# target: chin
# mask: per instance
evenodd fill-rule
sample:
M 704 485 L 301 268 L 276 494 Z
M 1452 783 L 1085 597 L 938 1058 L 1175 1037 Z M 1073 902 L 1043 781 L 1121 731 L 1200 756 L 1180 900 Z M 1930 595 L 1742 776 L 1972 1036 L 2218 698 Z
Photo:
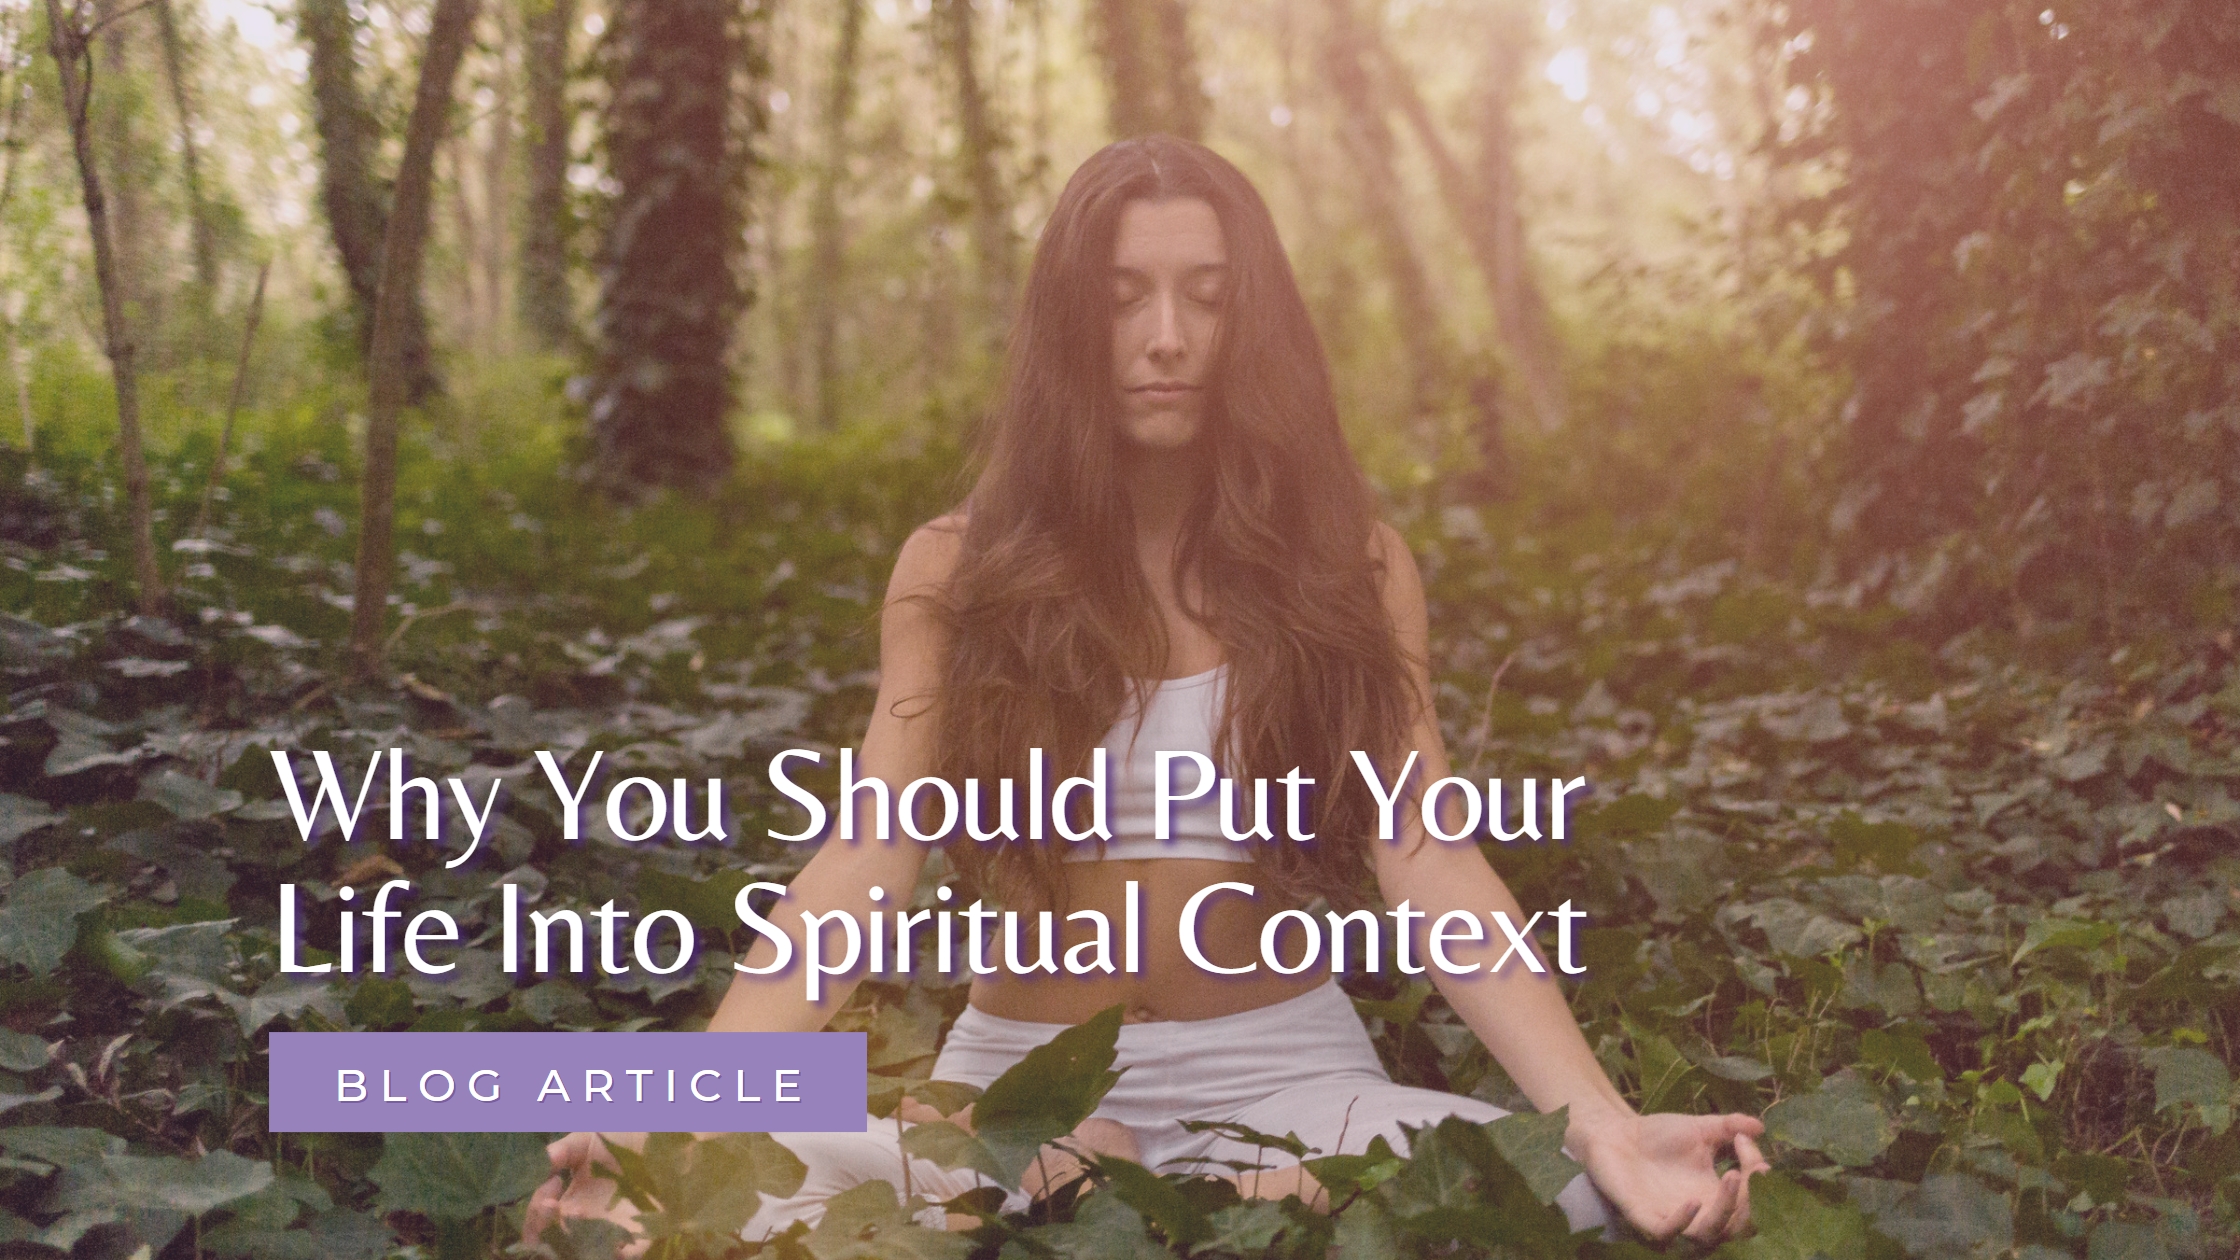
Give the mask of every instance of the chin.
M 1130 445 L 1148 450 L 1163 451 L 1181 450 L 1196 442 L 1204 428 L 1201 418 L 1162 412 L 1130 418 L 1123 429 Z

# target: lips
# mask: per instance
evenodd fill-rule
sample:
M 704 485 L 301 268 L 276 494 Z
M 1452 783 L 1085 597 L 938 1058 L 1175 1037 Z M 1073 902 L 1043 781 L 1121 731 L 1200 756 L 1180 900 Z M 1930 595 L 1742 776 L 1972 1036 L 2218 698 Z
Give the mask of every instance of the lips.
M 1133 395 L 1155 401 L 1175 401 L 1197 392 L 1200 387 L 1180 382 L 1157 382 L 1130 388 L 1129 392 Z

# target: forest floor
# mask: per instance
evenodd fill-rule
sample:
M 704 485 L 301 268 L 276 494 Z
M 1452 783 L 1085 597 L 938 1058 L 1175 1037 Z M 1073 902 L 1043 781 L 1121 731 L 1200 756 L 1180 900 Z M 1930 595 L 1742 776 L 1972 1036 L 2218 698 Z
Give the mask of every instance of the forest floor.
M 956 489 L 954 452 L 902 450 L 871 433 L 759 451 L 715 502 L 607 508 L 562 475 L 558 431 L 411 442 L 403 479 L 393 686 L 352 686 L 342 669 L 356 489 L 341 427 L 276 419 L 230 476 L 209 537 L 171 543 L 172 615 L 132 618 L 113 486 L 96 460 L 61 453 L 28 479 L 19 455 L 0 481 L 1 848 L 11 873 L 0 921 L 0 1245 L 158 1256 L 488 1254 L 508 1236 L 545 1162 L 536 1136 L 268 1135 L 261 1053 L 270 1029 L 690 1028 L 705 1016 L 730 974 L 734 891 L 803 860 L 763 834 L 797 817 L 765 784 L 774 750 L 854 744 L 872 699 L 876 602 L 898 542 Z M 1758 575 L 1533 502 L 1480 507 L 1400 500 L 1391 509 L 1425 569 L 1444 732 L 1457 764 L 1480 777 L 1586 776 L 1594 792 L 1567 845 L 1515 842 L 1489 853 L 1528 907 L 1571 901 L 1591 915 L 1574 1004 L 1604 1065 L 1642 1107 L 1763 1112 L 1777 1169 L 1756 1191 L 1761 1233 L 1726 1254 L 1751 1257 L 2231 1256 L 2240 1160 L 2230 1065 L 2240 1000 L 2240 679 L 2229 635 L 2182 649 L 2096 654 L 2085 668 L 2028 667 L 1984 633 L 1919 644 L 1892 613 Z M 1230 1203 L 1204 1181 L 1136 1179 L 1047 1218 L 995 1220 L 962 1240 L 923 1235 L 868 1199 L 789 1245 L 814 1254 L 1067 1254 L 1318 1255 L 1334 1237 L 1351 1254 L 1579 1254 L 1530 1210 L 1550 1181 L 1544 1130 L 1420 1140 L 1414 1159 L 1327 1170 L 1349 1203 L 1335 1224 L 1287 1205 Z M 735 821 L 728 845 L 620 842 L 593 812 L 588 843 L 563 842 L 546 793 L 514 794 L 484 854 L 456 871 L 435 845 L 298 840 L 269 753 L 328 749 L 351 776 L 380 749 L 406 748 L 419 774 L 534 774 L 533 751 L 604 749 L 616 770 L 726 780 Z M 554 904 L 679 909 L 710 944 L 686 973 L 517 980 L 471 948 L 454 977 L 308 982 L 277 976 L 279 883 L 323 903 L 340 884 L 399 874 L 478 937 L 493 925 L 500 872 Z M 1395 1076 L 1513 1104 L 1516 1091 L 1422 981 L 1357 975 L 1346 980 Z M 868 1031 L 875 1111 L 921 1080 L 963 988 L 869 983 L 833 1025 Z M 165 540 L 187 532 L 208 450 L 189 443 L 156 468 Z M 665 1203 L 676 1255 L 716 1251 L 739 1206 Z M 643 1194 L 684 1196 L 692 1159 L 673 1152 L 637 1172 Z

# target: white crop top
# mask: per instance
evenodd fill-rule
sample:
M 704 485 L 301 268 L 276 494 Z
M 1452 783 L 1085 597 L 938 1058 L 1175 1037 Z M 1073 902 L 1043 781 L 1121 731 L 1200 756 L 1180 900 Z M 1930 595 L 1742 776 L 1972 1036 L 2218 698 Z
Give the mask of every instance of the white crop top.
M 1194 858 L 1236 862 L 1251 862 L 1249 849 L 1224 837 L 1220 823 L 1220 791 L 1215 787 L 1194 800 L 1174 802 L 1170 807 L 1170 840 L 1155 839 L 1157 752 L 1195 751 L 1211 758 L 1222 707 L 1227 669 L 1223 666 L 1193 676 L 1159 681 L 1147 697 L 1140 718 L 1132 703 L 1102 741 L 1113 776 L 1108 822 L 1115 839 L 1104 843 L 1084 842 L 1072 846 L 1063 860 Z M 1185 758 L 1170 761 L 1171 791 L 1186 792 L 1197 786 L 1198 767 Z

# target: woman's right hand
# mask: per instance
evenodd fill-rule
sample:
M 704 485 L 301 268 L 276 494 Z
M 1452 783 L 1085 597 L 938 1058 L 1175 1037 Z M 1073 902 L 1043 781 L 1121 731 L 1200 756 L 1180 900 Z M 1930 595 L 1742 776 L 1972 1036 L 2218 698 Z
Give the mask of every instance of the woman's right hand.
M 555 1174 L 538 1188 L 530 1198 L 523 1228 L 523 1245 L 534 1246 L 549 1227 L 558 1222 L 564 1229 L 569 1221 L 579 1219 L 603 1219 L 637 1234 L 638 1213 L 634 1203 L 617 1193 L 616 1166 L 607 1149 L 608 1142 L 637 1149 L 643 1146 L 646 1134 L 603 1134 L 577 1131 L 560 1138 L 546 1147 Z M 620 1260 L 634 1260 L 645 1253 L 650 1243 L 641 1239 L 620 1251 Z

